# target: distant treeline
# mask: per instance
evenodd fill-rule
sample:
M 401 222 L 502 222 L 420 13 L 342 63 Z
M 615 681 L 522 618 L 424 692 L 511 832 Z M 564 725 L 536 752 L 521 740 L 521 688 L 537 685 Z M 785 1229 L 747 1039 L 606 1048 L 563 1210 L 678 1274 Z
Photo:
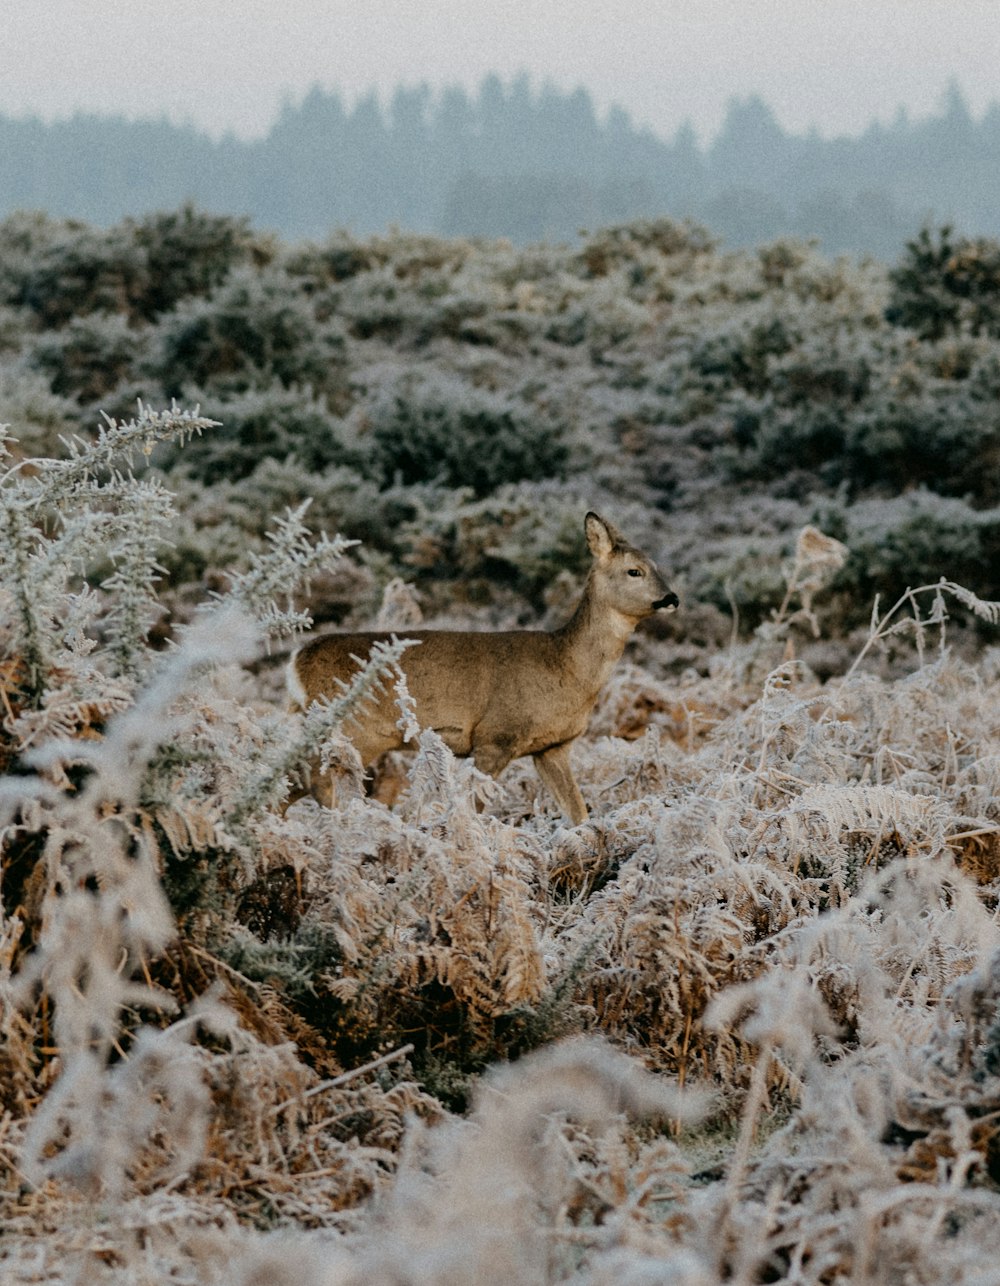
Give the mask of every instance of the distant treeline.
M 535 89 L 526 76 L 506 83 L 491 75 L 473 96 L 456 87 L 434 95 L 427 86 L 398 89 L 386 107 L 372 94 L 348 107 L 338 95 L 313 89 L 300 104 L 287 104 L 266 138 L 214 140 L 195 129 L 158 121 L 82 115 L 54 124 L 0 117 L 0 215 L 29 208 L 103 224 L 189 200 L 219 212 L 245 214 L 288 237 L 319 237 L 340 226 L 361 236 L 393 226 L 447 235 L 508 237 L 518 243 L 572 238 L 579 230 L 646 216 L 694 217 L 735 246 L 787 236 L 818 237 L 827 251 L 861 251 L 888 258 L 927 219 L 950 220 L 969 234 L 1000 235 L 1000 103 L 974 121 L 957 86 L 951 86 L 939 115 L 915 122 L 902 113 L 889 128 L 874 123 L 861 137 L 831 139 L 786 133 L 760 97 L 732 101 L 721 131 L 705 148 L 687 125 L 668 142 L 637 126 L 617 107 L 600 118 L 586 90 Z

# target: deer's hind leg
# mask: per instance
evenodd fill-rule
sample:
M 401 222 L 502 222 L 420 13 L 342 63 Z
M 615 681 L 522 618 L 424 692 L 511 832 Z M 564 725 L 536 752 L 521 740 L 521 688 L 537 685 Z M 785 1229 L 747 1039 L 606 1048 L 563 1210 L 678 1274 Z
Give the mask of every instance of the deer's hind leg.
M 539 776 L 559 806 L 575 827 L 588 819 L 588 811 L 571 769 L 569 757 L 569 743 L 562 743 L 535 754 L 533 758 Z
M 334 753 L 327 767 L 323 769 L 319 756 L 311 757 L 299 770 L 300 781 L 290 792 L 281 810 L 282 814 L 293 803 L 309 795 L 326 808 L 333 809 L 337 807 L 339 797 L 346 794 L 347 799 L 359 792 L 356 785 L 349 787 L 346 792 L 342 789 L 338 790 L 338 782 L 361 779 L 363 770 L 353 746 L 346 740 L 342 747 Z

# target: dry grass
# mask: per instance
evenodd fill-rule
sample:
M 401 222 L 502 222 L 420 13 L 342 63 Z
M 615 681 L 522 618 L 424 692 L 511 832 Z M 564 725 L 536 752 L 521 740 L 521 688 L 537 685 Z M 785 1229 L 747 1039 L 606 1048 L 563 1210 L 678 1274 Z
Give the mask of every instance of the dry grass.
M 28 826 L 9 831 L 8 854 L 36 853 L 23 903 L 4 913 L 4 1270 L 9 1281 L 140 1280 L 382 1282 L 679 1280 L 916 1281 L 983 1280 L 1000 1209 L 1000 1042 L 994 782 L 1000 696 L 990 671 L 943 658 L 894 683 L 859 674 L 821 686 L 794 666 L 778 665 L 759 694 L 717 678 L 690 684 L 690 700 L 732 710 L 687 745 L 653 723 L 638 740 L 594 736 L 579 748 L 579 775 L 591 800 L 605 799 L 588 826 L 564 831 L 527 774 L 514 770 L 497 791 L 425 735 L 395 809 L 358 797 L 334 815 L 309 801 L 255 819 L 256 858 L 230 898 L 137 947 L 121 942 L 122 906 L 159 897 L 131 870 L 99 868 L 100 896 L 69 888 L 67 845 L 27 845 Z M 252 888 L 279 927 L 273 977 L 259 959 L 243 973 L 218 918 Z M 731 1143 L 719 1168 L 693 1178 L 675 1101 L 661 1100 L 668 1084 L 711 1089 L 706 1124 Z M 257 727 L 248 707 L 217 696 L 236 676 L 201 684 L 192 703 L 234 750 Z M 125 950 L 183 1008 L 181 1017 L 135 1026 L 155 1002 L 121 971 Z M 219 836 L 197 811 L 186 815 L 187 863 L 206 845 L 214 863 L 228 864 Z M 481 1067 L 542 1043 L 546 1053 L 516 1062 L 462 1111 Z M 93 1029 L 75 1031 L 67 996 L 113 1011 L 96 1053 Z M 150 821 L 148 880 L 167 862 L 177 825 Z M 571 1033 L 598 1033 L 639 1060 L 625 1063 L 604 1044 L 549 1044 Z M 325 964 L 300 988 L 288 960 L 313 969 L 322 933 Z M 604 704 L 629 701 L 636 675 L 628 670 Z M 236 767 L 230 753 L 214 771 L 221 798 Z M 641 1126 L 639 1108 L 657 1104 L 666 1129 Z M 670 690 L 648 677 L 642 683 L 669 705 Z M 93 828 L 113 824 L 106 807 L 94 807 Z M 91 993 L 102 941 L 101 992 Z
M 756 639 L 675 685 L 633 665 L 614 679 L 575 760 L 593 820 L 566 830 L 528 769 L 515 764 L 496 785 L 423 733 L 392 807 L 347 789 L 337 812 L 306 799 L 276 812 L 297 758 L 324 753 L 351 761 L 335 731 L 344 709 L 291 717 L 269 703 L 231 657 L 248 652 L 248 627 L 234 616 L 205 616 L 177 649 L 157 658 L 121 631 L 114 644 L 131 669 L 118 674 L 30 606 L 12 602 L 3 667 L 2 914 L 0 929 L 0 1277 L 12 1283 L 527 1283 L 921 1283 L 990 1281 L 1000 1220 L 1000 818 L 1000 673 L 990 653 L 973 665 L 930 649 L 944 626 L 938 604 L 922 626 L 923 659 L 902 679 L 874 678 L 863 663 L 820 685 L 788 646 L 808 616 L 820 561 L 838 552 L 814 535 L 802 543 L 782 611 Z M 48 559 L 47 535 L 21 525 L 27 555 Z

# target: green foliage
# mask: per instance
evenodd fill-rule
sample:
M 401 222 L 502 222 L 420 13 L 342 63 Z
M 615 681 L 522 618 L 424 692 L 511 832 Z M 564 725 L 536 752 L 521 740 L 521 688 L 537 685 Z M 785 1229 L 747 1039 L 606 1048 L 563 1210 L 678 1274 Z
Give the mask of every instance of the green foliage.
M 1000 242 L 994 239 L 956 237 L 952 226 L 944 225 L 935 231 L 925 225 L 915 239 L 908 242 L 904 256 L 889 274 L 892 290 L 886 316 L 892 324 L 910 328 L 926 339 L 937 339 L 960 330 L 1000 338 Z
M 225 396 L 209 392 L 195 395 L 200 406 L 214 418 L 222 419 L 219 428 L 183 452 L 162 453 L 157 463 L 168 470 L 179 464 L 185 472 L 209 485 L 243 480 L 265 461 L 295 460 L 311 477 L 337 465 L 363 465 L 364 457 L 341 419 L 331 413 L 327 400 L 305 387 L 286 388 L 278 382 L 261 388 Z
M 538 479 L 562 475 L 569 455 L 557 423 L 538 411 L 468 387 L 420 384 L 399 393 L 373 410 L 366 432 L 371 441 L 373 470 L 385 485 L 398 480 L 406 485 L 434 481 L 449 486 L 467 486 L 480 497 L 504 484 L 525 479 Z
M 335 325 L 317 325 L 311 311 L 285 274 L 238 269 L 228 276 L 224 284 L 206 298 L 188 298 L 166 317 L 159 331 L 159 343 L 149 362 L 150 370 L 169 396 L 178 396 L 189 384 L 217 393 L 235 394 L 276 382 L 285 387 L 300 384 L 326 389 L 339 388 L 343 341 Z

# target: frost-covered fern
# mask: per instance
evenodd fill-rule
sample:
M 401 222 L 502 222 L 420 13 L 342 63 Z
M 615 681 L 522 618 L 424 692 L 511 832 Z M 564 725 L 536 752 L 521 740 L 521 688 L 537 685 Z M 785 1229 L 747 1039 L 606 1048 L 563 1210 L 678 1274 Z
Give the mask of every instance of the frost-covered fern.
M 291 716 L 268 697 L 267 678 L 238 664 L 262 659 L 262 637 L 296 625 L 308 577 L 343 556 L 341 541 L 309 542 L 298 509 L 231 575 L 230 586 L 154 647 L 148 622 L 165 607 L 157 547 L 170 530 L 170 496 L 115 469 L 167 422 L 138 417 L 131 433 L 119 425 L 71 451 L 67 468 L 19 466 L 5 474 L 2 693 L 3 777 L 0 781 L 0 1270 L 8 1280 L 354 1283 L 403 1277 L 418 1283 L 728 1281 L 971 1283 L 988 1279 L 1000 1214 L 998 1185 L 1000 901 L 1000 682 L 994 658 L 965 663 L 938 645 L 903 678 L 881 679 L 861 663 L 821 685 L 801 659 L 783 655 L 796 594 L 804 612 L 842 551 L 815 532 L 802 540 L 785 607 L 752 642 L 669 681 L 653 671 L 654 641 L 610 683 L 595 732 L 573 748 L 592 819 L 567 831 L 520 764 L 493 783 L 419 727 L 397 668 L 404 642 L 385 645 L 331 703 Z M 338 733 L 377 684 L 394 684 L 412 753 L 391 808 L 354 785 L 329 808 L 309 798 L 278 809 L 303 762 L 351 759 Z M 949 581 L 931 587 L 990 620 L 992 607 Z M 945 617 L 936 606 L 920 618 L 927 639 L 939 643 Z
M 113 640 L 110 667 L 131 679 L 137 677 L 138 657 L 155 594 L 157 571 L 156 557 L 173 514 L 168 494 L 157 484 L 140 484 L 119 470 L 133 461 L 136 452 L 148 453 L 157 442 L 183 439 L 212 426 L 212 422 L 187 411 L 156 412 L 140 403 L 138 417 L 124 425 L 108 418 L 92 442 L 69 439 L 65 459 L 21 460 L 0 477 L 0 579 L 11 606 L 5 624 L 10 633 L 8 653 L 24 671 L 20 683 L 27 703 L 38 708 L 60 683 L 55 671 L 71 640 L 96 627 L 104 601 L 86 590 L 84 577 L 89 568 L 102 561 L 117 568 L 106 580 L 113 604 L 107 627 Z
M 143 408 L 127 426 L 109 420 L 92 442 L 74 441 L 65 461 L 36 460 L 9 469 L 0 486 L 0 509 L 10 541 L 3 548 L 3 686 L 5 775 L 0 781 L 3 996 L 11 1093 L 23 1104 L 35 1076 L 46 1091 L 19 1144 L 21 1173 L 34 1186 L 58 1178 L 98 1197 L 121 1199 L 145 1185 L 180 1181 L 202 1160 L 211 1120 L 206 1055 L 189 1044 L 199 1028 L 229 1037 L 234 1023 L 206 1005 L 166 1027 L 182 1000 L 162 966 L 174 942 L 178 893 L 166 867 L 239 859 L 201 908 L 205 927 L 253 876 L 270 822 L 267 809 L 281 801 L 294 766 L 328 739 L 399 655 L 399 646 L 373 659 L 339 700 L 283 731 L 278 743 L 250 748 L 259 731 L 249 708 L 223 699 L 210 674 L 256 655 L 263 632 L 292 620 L 273 594 L 293 595 L 317 569 L 338 560 L 349 542 L 322 540 L 312 546 L 296 514 L 281 527 L 269 556 L 258 558 L 225 601 L 196 616 L 165 650 L 155 652 L 146 634 L 157 605 L 157 555 L 173 513 L 167 491 L 116 470 L 138 450 L 212 425 L 178 409 L 162 415 Z M 16 1014 L 45 1025 L 46 1038 L 31 1049 Z M 95 562 L 114 567 L 95 589 L 84 578 Z M 202 941 L 215 946 L 229 928 L 219 924 Z

